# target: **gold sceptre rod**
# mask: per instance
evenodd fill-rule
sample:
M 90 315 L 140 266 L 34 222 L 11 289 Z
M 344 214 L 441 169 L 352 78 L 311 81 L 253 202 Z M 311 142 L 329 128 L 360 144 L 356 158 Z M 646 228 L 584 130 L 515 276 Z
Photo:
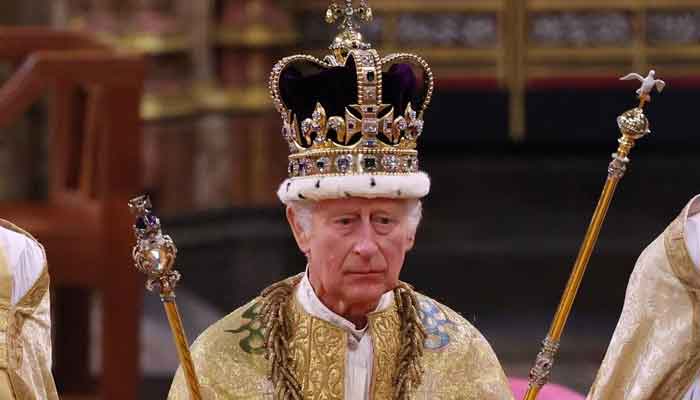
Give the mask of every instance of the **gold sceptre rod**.
M 137 220 L 133 227 L 138 241 L 131 252 L 137 269 L 147 275 L 146 288 L 151 292 L 157 287 L 167 316 L 177 350 L 179 360 L 184 372 L 192 400 L 201 400 L 202 398 L 187 340 L 175 299 L 175 287 L 181 276 L 179 272 L 173 269 L 177 249 L 172 239 L 162 232 L 159 218 L 153 214 L 150 199 L 145 195 L 129 200 L 129 207 Z
M 618 140 L 619 146 L 608 167 L 608 175 L 600 197 L 594 212 L 557 310 L 555 314 L 546 338 L 542 341 L 542 347 L 529 374 L 529 387 L 523 400 L 535 400 L 540 390 L 548 381 L 560 344 L 560 339 L 584 274 L 618 183 L 626 173 L 626 167 L 629 162 L 628 156 L 636 141 L 650 133 L 648 120 L 644 114 L 643 109 L 645 103 L 651 101 L 650 92 L 655 86 L 660 93 L 666 83 L 655 78 L 653 69 L 646 78 L 638 74 L 630 74 L 619 79 L 624 80 L 637 79 L 641 81 L 643 85 L 637 91 L 640 102 L 638 106 L 623 113 L 617 119 L 617 123 L 622 135 Z

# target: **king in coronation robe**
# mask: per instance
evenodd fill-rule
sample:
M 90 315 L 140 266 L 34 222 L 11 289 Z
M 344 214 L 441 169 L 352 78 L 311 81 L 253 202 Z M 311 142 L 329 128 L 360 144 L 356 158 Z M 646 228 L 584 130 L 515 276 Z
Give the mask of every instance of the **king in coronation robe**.
M 401 53 L 381 56 L 364 41 L 356 28 L 356 19 L 369 21 L 373 14 L 364 0 L 357 8 L 348 0 L 344 6 L 332 4 L 325 15 L 328 22 L 340 21 L 340 32 L 330 47 L 332 53 L 321 60 L 308 55 L 286 56 L 275 65 L 270 76 L 271 97 L 283 120 L 282 135 L 290 148 L 288 175 L 277 191 L 298 246 L 309 260 L 305 272 L 269 286 L 262 294 L 209 327 L 192 345 L 192 356 L 203 399 L 425 399 L 506 400 L 513 399 L 506 376 L 489 344 L 475 327 L 454 311 L 398 279 L 407 253 L 412 247 L 421 217 L 421 199 L 429 193 L 429 176 L 419 169 L 417 142 L 423 131 L 423 117 L 433 94 L 433 75 L 428 63 L 417 55 Z M 700 209 L 700 201 L 694 201 L 642 255 L 631 278 L 622 316 L 596 380 L 588 396 L 589 400 L 680 400 L 696 391 L 692 386 L 700 369 L 700 327 L 698 295 L 700 288 L 700 246 L 697 235 L 700 219 L 689 218 Z M 183 368 L 177 371 L 168 398 L 182 400 L 191 398 Z
M 193 343 L 192 356 L 204 399 L 451 399 L 498 400 L 511 398 L 508 381 L 492 349 L 476 328 L 448 307 L 420 293 L 398 278 L 407 252 L 411 249 L 421 216 L 421 199 L 429 193 L 430 179 L 420 169 L 416 143 L 423 131 L 423 117 L 433 94 L 433 74 L 427 62 L 413 54 L 392 54 L 382 57 L 363 40 L 355 25 L 355 19 L 371 20 L 371 10 L 363 0 L 360 6 L 331 4 L 326 17 L 329 22 L 340 21 L 340 32 L 331 46 L 332 54 L 320 60 L 308 55 L 287 56 L 275 65 L 270 76 L 271 97 L 283 120 L 282 136 L 290 148 L 288 178 L 279 186 L 278 197 L 286 205 L 288 221 L 299 247 L 309 261 L 305 272 L 270 286 L 257 297 L 211 326 Z M 190 398 L 182 370 L 177 373 L 168 398 L 182 400 Z

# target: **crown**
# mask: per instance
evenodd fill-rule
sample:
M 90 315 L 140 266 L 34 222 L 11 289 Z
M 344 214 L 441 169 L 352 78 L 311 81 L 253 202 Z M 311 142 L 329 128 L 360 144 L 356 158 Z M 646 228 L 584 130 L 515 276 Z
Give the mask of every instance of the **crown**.
M 372 18 L 372 10 L 365 1 L 360 1 L 359 7 L 354 7 L 352 0 L 347 0 L 342 7 L 333 1 L 326 12 L 326 23 L 339 23 L 339 32 L 329 47 L 332 52 L 321 60 L 310 55 L 295 55 L 284 58 L 274 65 L 269 82 L 270 91 L 275 107 L 282 116 L 282 136 L 289 146 L 289 178 L 365 175 L 408 175 L 418 173 L 418 155 L 416 144 L 423 131 L 423 115 L 430 102 L 434 87 L 433 74 L 427 62 L 419 56 L 405 53 L 392 54 L 382 57 L 363 40 L 357 22 L 369 22 Z

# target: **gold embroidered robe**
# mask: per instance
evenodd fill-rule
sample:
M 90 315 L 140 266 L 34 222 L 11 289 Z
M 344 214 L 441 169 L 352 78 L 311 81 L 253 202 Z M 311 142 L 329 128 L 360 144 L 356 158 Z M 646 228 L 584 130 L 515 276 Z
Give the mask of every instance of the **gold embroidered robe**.
M 469 322 L 447 307 L 423 295 L 418 295 L 422 322 L 428 334 L 423 357 L 424 374 L 423 381 L 414 394 L 413 399 L 448 400 L 510 400 L 512 396 L 507 380 L 499 363 L 489 344 Z M 231 313 L 208 328 L 193 344 L 192 355 L 205 400 L 234 400 L 273 399 L 272 385 L 267 378 L 269 363 L 264 359 L 263 338 L 259 317 L 261 305 L 259 297 Z M 348 339 L 346 331 L 308 314 L 296 300 L 296 296 L 292 296 L 287 314 L 294 329 L 290 343 L 295 375 L 302 385 L 304 398 L 311 400 L 342 399 L 344 394 L 345 361 Z M 368 315 L 369 331 L 373 344 L 373 371 L 371 385 L 372 398 L 376 400 L 388 400 L 392 398 L 393 382 L 400 341 L 400 320 L 394 303 L 388 309 Z M 169 395 L 169 400 L 188 400 L 189 394 L 181 367 L 176 374 Z
M 690 211 L 690 205 L 700 208 L 700 202 L 691 202 L 663 233 L 642 252 L 629 281 L 623 310 L 600 370 L 588 396 L 588 400 L 681 400 L 700 369 L 700 274 L 690 258 L 686 246 L 684 226 Z
M 40 276 L 31 289 L 13 307 L 11 300 L 13 281 L 12 270 L 8 264 L 4 251 L 0 245 L 0 399 L 33 400 L 58 400 L 58 395 L 51 372 L 51 341 L 49 277 L 46 263 Z M 31 237 L 30 235 L 6 221 L 0 219 L 0 226 Z

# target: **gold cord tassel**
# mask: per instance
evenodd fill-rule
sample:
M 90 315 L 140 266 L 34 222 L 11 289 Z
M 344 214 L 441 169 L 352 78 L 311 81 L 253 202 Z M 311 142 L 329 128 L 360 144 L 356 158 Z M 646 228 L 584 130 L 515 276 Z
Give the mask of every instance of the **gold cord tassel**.
M 265 289 L 261 294 L 264 301 L 262 312 L 262 323 L 265 327 L 264 341 L 267 352 L 266 357 L 271 362 L 270 379 L 273 384 L 276 400 L 303 400 L 302 389 L 291 368 L 291 358 L 289 354 L 288 342 L 292 334 L 292 330 L 285 315 L 288 302 L 292 295 L 294 287 L 300 279 L 296 278 L 291 282 L 287 280 L 279 282 Z
M 401 344 L 396 372 L 394 396 L 395 400 L 408 400 L 414 389 L 420 385 L 424 370 L 421 361 L 426 333 L 420 321 L 418 300 L 411 286 L 401 281 L 399 286 L 394 290 L 394 294 L 401 325 Z

